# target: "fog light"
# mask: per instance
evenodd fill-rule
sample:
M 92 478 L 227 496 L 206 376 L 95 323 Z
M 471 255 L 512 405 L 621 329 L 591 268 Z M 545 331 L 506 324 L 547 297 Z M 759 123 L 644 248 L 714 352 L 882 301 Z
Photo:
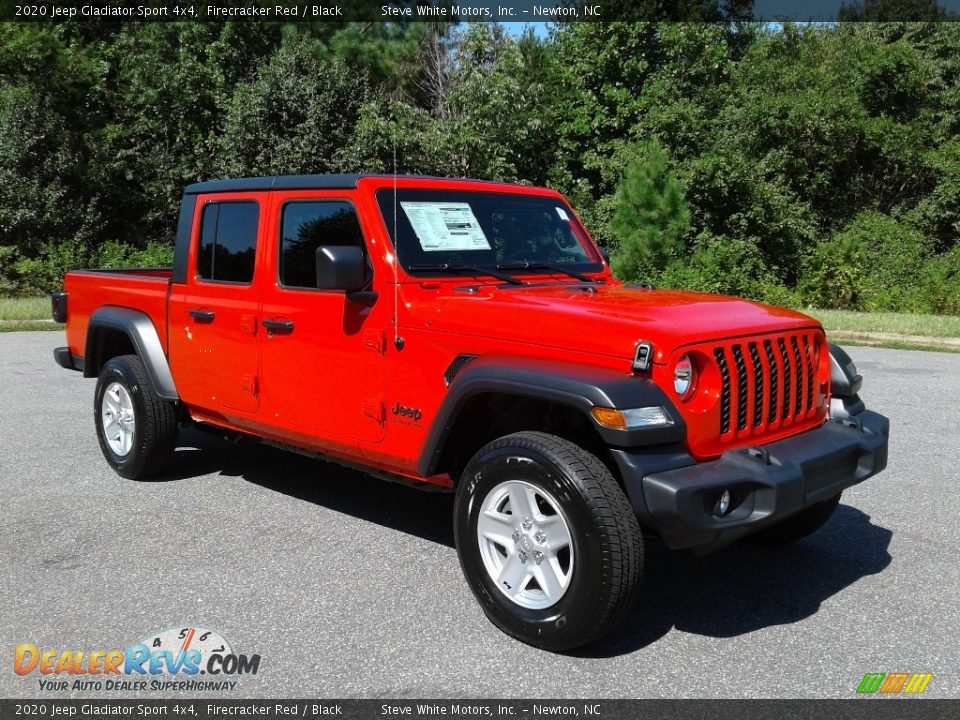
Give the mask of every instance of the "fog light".
M 720 498 L 718 505 L 718 513 L 721 515 L 725 515 L 730 508 L 731 496 L 729 490 L 724 490 Z

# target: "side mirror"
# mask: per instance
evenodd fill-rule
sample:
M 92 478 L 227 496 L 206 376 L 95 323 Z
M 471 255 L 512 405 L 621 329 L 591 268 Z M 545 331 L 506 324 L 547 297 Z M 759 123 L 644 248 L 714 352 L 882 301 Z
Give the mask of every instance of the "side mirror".
M 345 246 L 323 245 L 316 248 L 316 264 L 317 288 L 324 290 L 341 290 L 351 293 L 361 290 L 365 283 L 365 264 L 361 248 L 354 246 Z

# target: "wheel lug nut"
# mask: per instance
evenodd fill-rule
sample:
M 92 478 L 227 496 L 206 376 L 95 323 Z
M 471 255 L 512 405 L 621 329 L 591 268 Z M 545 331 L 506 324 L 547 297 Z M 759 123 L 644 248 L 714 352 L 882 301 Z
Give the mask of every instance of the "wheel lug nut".
M 539 551 L 535 551 L 533 554 L 533 558 L 537 565 L 541 564 L 541 561 L 542 563 L 544 557 L 543 553 Z
M 542 532 L 538 532 L 535 536 L 536 543 L 543 544 L 546 542 L 546 535 Z
M 515 530 L 512 535 L 512 539 L 515 541 L 519 541 L 521 536 L 521 534 L 519 530 Z
M 524 529 L 529 529 L 532 527 L 533 523 L 531 519 L 529 518 L 525 518 L 522 524 Z
M 525 563 L 527 560 L 527 554 L 526 552 L 521 550 L 518 554 L 518 557 L 521 563 Z

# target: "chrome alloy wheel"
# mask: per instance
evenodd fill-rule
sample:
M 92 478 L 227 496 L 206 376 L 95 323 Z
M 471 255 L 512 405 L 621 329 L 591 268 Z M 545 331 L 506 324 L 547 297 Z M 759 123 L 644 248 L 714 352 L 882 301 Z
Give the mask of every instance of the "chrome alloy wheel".
M 574 566 L 574 556 L 569 527 L 558 502 L 544 490 L 521 480 L 510 480 L 493 487 L 484 500 L 477 520 L 477 537 L 481 558 L 490 577 L 499 590 L 516 604 L 527 609 L 540 610 L 556 604 L 569 588 Z
M 124 457 L 131 451 L 134 438 L 135 424 L 133 404 L 129 393 L 125 386 L 117 382 L 112 382 L 106 389 L 102 397 L 101 410 L 101 422 L 104 435 L 111 449 L 117 456 Z

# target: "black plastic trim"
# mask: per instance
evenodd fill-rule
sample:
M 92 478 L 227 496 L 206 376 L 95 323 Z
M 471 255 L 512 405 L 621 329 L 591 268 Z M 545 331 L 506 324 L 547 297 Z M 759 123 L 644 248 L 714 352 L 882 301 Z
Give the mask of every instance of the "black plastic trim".
M 64 324 L 67 320 L 68 310 L 68 296 L 66 292 L 62 291 L 54 291 L 51 295 L 51 310 L 53 321 Z
M 493 181 L 465 178 L 446 178 L 434 176 L 418 175 L 366 174 L 314 174 L 312 175 L 266 176 L 215 180 L 195 183 L 186 187 L 185 194 L 192 195 L 202 193 L 305 189 L 355 189 L 362 178 L 392 178 L 426 180 L 448 180 L 458 182 L 493 183 Z
M 243 191 L 257 191 L 291 189 L 354 189 L 362 175 L 354 174 L 316 174 L 314 175 L 268 176 L 214 180 L 190 184 L 185 190 L 185 194 L 209 193 Z
M 644 373 L 649 372 L 654 356 L 654 351 L 653 344 L 648 341 L 642 341 L 637 344 L 632 366 L 633 372 Z
M 642 481 L 645 476 L 666 470 L 671 470 L 695 465 L 697 461 L 690 455 L 681 443 L 645 448 L 641 452 L 616 448 L 608 449 L 617 465 L 624 488 L 634 510 L 641 519 L 646 519 L 649 515 L 643 493 Z
M 195 212 L 197 197 L 192 194 L 184 194 L 181 203 L 181 208 L 177 228 L 174 262 L 172 274 L 172 283 L 185 283 L 187 278 L 187 269 L 191 239 L 191 234 Z
M 837 345 L 829 344 L 829 348 L 831 360 L 831 396 L 845 398 L 857 396 L 862 386 L 862 376 L 848 371 L 847 367 L 852 365 L 852 360 L 846 352 Z
M 462 370 L 480 356 L 469 354 L 461 354 L 453 359 L 443 375 L 445 384 L 448 387 Z
M 358 291 L 345 293 L 345 297 L 348 302 L 360 305 L 373 305 L 379 298 L 379 291 L 369 290 L 362 290 Z
M 715 550 L 745 535 L 771 525 L 813 504 L 826 500 L 880 472 L 887 465 L 889 422 L 885 416 L 865 410 L 854 416 L 831 419 L 818 428 L 762 446 L 740 448 L 726 452 L 717 460 L 698 463 L 679 447 L 634 451 L 612 451 L 629 498 L 642 523 L 655 529 L 669 548 L 692 548 L 701 553 Z M 725 516 L 717 516 L 714 503 L 725 488 L 732 494 L 732 508 Z
M 831 397 L 829 415 L 831 418 L 844 419 L 860 414 L 865 410 L 865 405 L 858 395 L 850 397 Z
M 58 347 L 53 350 L 54 358 L 58 365 L 66 369 L 82 371 L 84 367 L 84 358 L 72 355 L 68 347 Z
M 295 330 L 295 322 L 287 320 L 263 319 L 261 323 L 268 333 L 280 335 L 289 335 Z
M 681 415 L 660 388 L 651 381 L 627 373 L 562 363 L 508 358 L 484 357 L 471 362 L 454 379 L 432 425 L 425 445 L 418 462 L 418 468 L 423 477 L 436 474 L 444 447 L 468 400 L 482 393 L 501 393 L 553 402 L 578 409 L 588 417 L 605 443 L 613 447 L 637 447 L 682 442 L 686 436 L 686 426 Z M 615 408 L 664 407 L 674 423 L 666 426 L 620 430 L 600 426 L 592 418 L 589 411 L 595 406 Z
M 117 330 L 127 334 L 137 354 L 142 361 L 159 397 L 174 401 L 179 398 L 169 365 L 156 329 L 150 317 L 142 312 L 117 306 L 102 306 L 93 313 L 88 324 L 86 343 L 86 356 L 84 366 L 84 377 L 95 377 L 99 372 L 101 363 L 92 354 L 97 352 L 98 346 L 96 339 L 97 333 L 104 329 Z
M 148 273 L 160 271 L 171 271 L 171 266 L 137 266 L 139 267 L 115 268 L 110 267 L 94 268 L 86 268 L 73 270 L 69 271 L 73 273 L 94 274 L 103 274 L 142 275 L 148 278 L 154 277 Z M 164 281 L 168 278 L 156 277 L 158 281 Z
M 211 324 L 215 319 L 216 315 L 215 311 L 201 308 L 193 308 L 188 310 L 188 314 L 193 320 L 199 324 Z

